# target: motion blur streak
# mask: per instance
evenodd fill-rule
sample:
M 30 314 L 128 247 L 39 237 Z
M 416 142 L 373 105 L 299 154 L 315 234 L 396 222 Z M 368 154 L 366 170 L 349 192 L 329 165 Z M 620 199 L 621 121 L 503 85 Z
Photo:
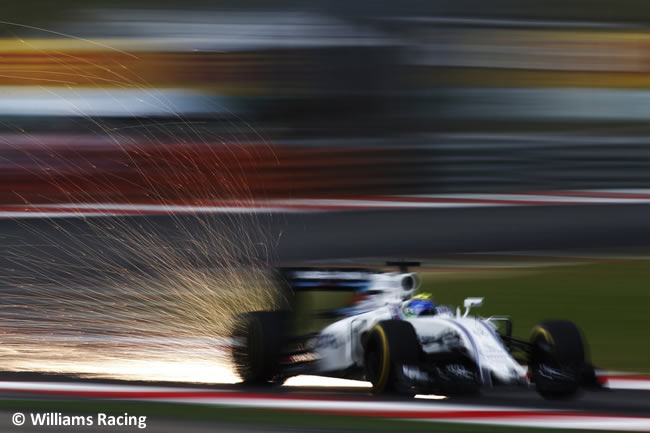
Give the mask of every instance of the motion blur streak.
M 282 386 L 297 387 L 328 387 L 345 388 L 349 387 L 356 388 L 371 388 L 372 384 L 368 382 L 325 377 L 315 376 L 304 375 L 300 376 L 296 376 L 288 379 Z
M 5 349 L 1 356 L 7 367 L 3 370 L 20 372 L 41 371 L 73 375 L 83 378 L 110 378 L 123 380 L 174 381 L 194 383 L 214 383 L 227 384 L 239 382 L 239 378 L 233 374 L 231 366 L 224 352 L 197 345 L 187 345 L 183 351 L 173 343 L 162 339 L 156 348 L 137 346 L 114 345 L 109 341 L 98 341 L 93 345 L 68 343 L 64 347 L 48 341 L 39 341 L 37 345 L 26 341 L 20 341 L 20 350 Z M 97 354 L 101 351 L 110 351 L 109 353 Z M 184 357 L 180 363 L 178 356 Z
M 292 202 L 295 210 L 331 210 L 334 206 L 418 207 L 409 201 L 416 196 L 433 215 L 473 226 L 476 250 L 493 251 L 496 243 L 530 250 L 565 235 L 531 229 L 538 208 L 570 200 L 591 206 L 604 200 L 638 216 L 645 197 L 562 198 L 562 194 L 625 191 L 645 195 L 650 185 L 650 61 L 650 8 L 632 0 L 575 1 L 570 3 L 460 0 L 452 2 L 392 1 L 184 1 L 35 0 L 19 2 L 3 12 L 0 28 L 0 208 L 23 231 L 14 237 L 12 225 L 0 241 L 3 265 L 0 269 L 0 365 L 17 372 L 34 369 L 128 378 L 233 382 L 221 344 L 236 313 L 271 306 L 276 296 L 267 271 L 276 261 L 285 230 L 277 220 L 295 221 L 292 258 L 317 250 L 319 257 L 350 257 L 365 248 L 359 240 L 380 239 L 376 251 L 405 251 L 406 238 L 390 241 L 377 213 L 355 214 L 355 226 L 336 223 L 342 216 L 318 215 L 326 245 L 305 245 L 311 228 L 282 207 L 271 231 L 265 214 L 274 204 Z M 615 212 L 603 207 L 593 213 L 568 207 L 556 219 L 581 225 L 573 237 L 590 246 Z M 514 219 L 535 236 L 487 236 L 492 228 L 483 221 L 449 217 L 440 209 L 462 196 L 469 216 L 489 215 L 504 226 Z M 524 213 L 481 213 L 486 194 L 492 207 L 503 197 L 519 197 L 530 208 Z M 411 240 L 433 231 L 431 219 L 419 216 L 408 228 Z M 442 242 L 418 245 L 412 250 L 425 255 L 459 243 L 448 237 Z M 223 218 L 211 218 L 199 209 L 226 204 L 243 212 L 223 212 Z M 22 209 L 52 209 L 31 225 Z M 53 209 L 92 209 L 61 220 Z M 110 205 L 128 209 L 134 219 L 117 218 Z M 164 224 L 146 214 L 151 208 L 170 217 Z M 349 247 L 334 255 L 330 251 L 343 239 Z M 554 200 L 530 201 L 551 193 Z M 347 201 L 362 198 L 363 206 Z M 618 246 L 610 235 L 607 246 Z

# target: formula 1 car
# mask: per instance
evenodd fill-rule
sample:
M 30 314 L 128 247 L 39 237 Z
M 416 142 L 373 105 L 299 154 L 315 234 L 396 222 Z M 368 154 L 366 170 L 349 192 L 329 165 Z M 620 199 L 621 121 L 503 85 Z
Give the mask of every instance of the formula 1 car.
M 469 315 L 470 309 L 481 306 L 483 298 L 466 298 L 463 311 L 435 304 L 428 294 L 414 295 L 419 283 L 418 276 L 407 269 L 418 263 L 388 262 L 399 267 L 399 272 L 382 272 L 364 269 L 337 269 L 297 268 L 280 270 L 278 280 L 290 301 L 290 307 L 281 311 L 260 311 L 247 313 L 239 317 L 233 329 L 233 357 L 237 371 L 245 384 L 282 383 L 286 378 L 301 374 L 308 374 L 370 381 L 374 393 L 423 394 L 461 394 L 478 392 L 482 386 L 513 385 L 533 386 L 545 398 L 567 397 L 576 394 L 582 385 L 597 385 L 594 369 L 588 362 L 582 333 L 574 323 L 563 320 L 543 321 L 535 328 L 529 342 L 512 337 L 512 323 L 508 317 L 476 317 Z

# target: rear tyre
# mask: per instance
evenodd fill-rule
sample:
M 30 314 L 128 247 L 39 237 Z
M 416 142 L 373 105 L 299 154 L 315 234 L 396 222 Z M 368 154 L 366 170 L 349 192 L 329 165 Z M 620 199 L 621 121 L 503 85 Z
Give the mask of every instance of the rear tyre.
M 366 379 L 372 383 L 374 393 L 396 393 L 404 395 L 414 395 L 414 390 L 405 378 L 403 370 L 404 366 L 418 366 L 420 362 L 420 347 L 418 338 L 412 325 L 408 322 L 397 320 L 380 321 L 371 329 L 366 342 L 364 356 L 364 361 L 366 373 Z
M 270 311 L 246 313 L 238 317 L 233 328 L 232 336 L 233 340 L 232 353 L 236 371 L 245 384 L 258 385 L 271 384 L 279 380 L 281 353 L 286 344 L 287 312 Z
M 579 389 L 580 384 L 588 366 L 586 362 L 586 346 L 581 332 L 577 326 L 572 322 L 564 320 L 550 320 L 542 322 L 534 328 L 531 338 L 532 351 L 529 360 L 529 366 L 531 373 L 531 379 L 535 384 L 537 392 L 545 398 L 550 399 L 560 399 L 574 397 Z

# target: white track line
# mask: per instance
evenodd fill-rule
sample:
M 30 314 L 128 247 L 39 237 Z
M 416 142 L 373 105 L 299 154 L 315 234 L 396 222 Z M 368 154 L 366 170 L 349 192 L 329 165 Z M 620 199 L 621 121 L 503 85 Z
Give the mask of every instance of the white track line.
M 638 417 L 595 417 L 581 416 L 563 417 L 561 416 L 556 418 L 544 417 L 533 417 L 522 419 L 487 419 L 443 420 L 445 421 L 469 424 L 498 425 L 503 426 L 560 429 L 593 430 L 616 431 L 625 431 L 650 432 L 650 419 Z
M 0 381 L 0 391 L 19 394 L 53 394 L 86 398 L 138 400 L 209 405 L 257 409 L 296 410 L 327 414 L 336 414 L 366 417 L 381 417 L 412 420 L 527 427 L 631 431 L 650 431 L 650 417 L 628 416 L 608 416 L 570 411 L 549 410 L 529 408 L 440 403 L 432 401 L 385 401 L 300 397 L 283 394 L 266 394 L 239 392 L 232 390 L 210 390 L 206 388 L 180 388 L 116 384 L 47 382 Z
M 9 205 L 0 206 L 0 218 L 40 218 L 85 217 L 154 214 L 192 214 L 203 213 L 226 214 L 315 212 L 330 211 L 378 209 L 457 208 L 509 206 L 615 204 L 650 204 L 650 195 L 646 189 L 641 190 L 598 190 L 576 191 L 555 191 L 526 194 L 517 193 L 481 194 L 448 194 L 374 197 L 351 199 L 328 198 L 324 199 L 279 199 L 256 201 L 237 201 L 202 205 L 188 204 L 114 203 L 71 203 L 49 204 Z
M 184 388 L 135 385 L 110 384 L 83 382 L 42 382 L 20 381 L 0 381 L 0 391 L 5 392 L 17 391 L 42 392 L 56 391 L 69 392 L 81 392 L 88 391 L 100 393 L 103 392 L 129 392 L 133 393 L 148 392 L 196 392 L 203 391 L 206 389 L 188 387 Z
M 650 391 L 650 380 L 623 379 L 621 378 L 609 378 L 607 382 L 606 386 L 611 389 L 626 390 L 637 390 Z

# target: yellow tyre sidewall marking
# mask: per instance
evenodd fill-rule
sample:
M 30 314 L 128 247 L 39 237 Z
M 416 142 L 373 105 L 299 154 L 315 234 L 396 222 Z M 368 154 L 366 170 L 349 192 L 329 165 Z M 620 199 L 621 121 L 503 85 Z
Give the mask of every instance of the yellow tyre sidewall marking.
M 387 384 L 390 371 L 390 357 L 388 339 L 384 329 L 378 324 L 374 328 L 378 334 L 380 338 L 382 345 L 382 359 L 379 377 L 375 386 L 374 387 L 375 392 L 380 392 L 384 390 Z
M 547 330 L 540 326 L 537 326 L 533 328 L 533 329 L 531 338 L 534 339 L 537 335 L 541 335 L 546 341 L 552 345 L 554 345 L 555 344 L 553 338 L 548 330 Z

